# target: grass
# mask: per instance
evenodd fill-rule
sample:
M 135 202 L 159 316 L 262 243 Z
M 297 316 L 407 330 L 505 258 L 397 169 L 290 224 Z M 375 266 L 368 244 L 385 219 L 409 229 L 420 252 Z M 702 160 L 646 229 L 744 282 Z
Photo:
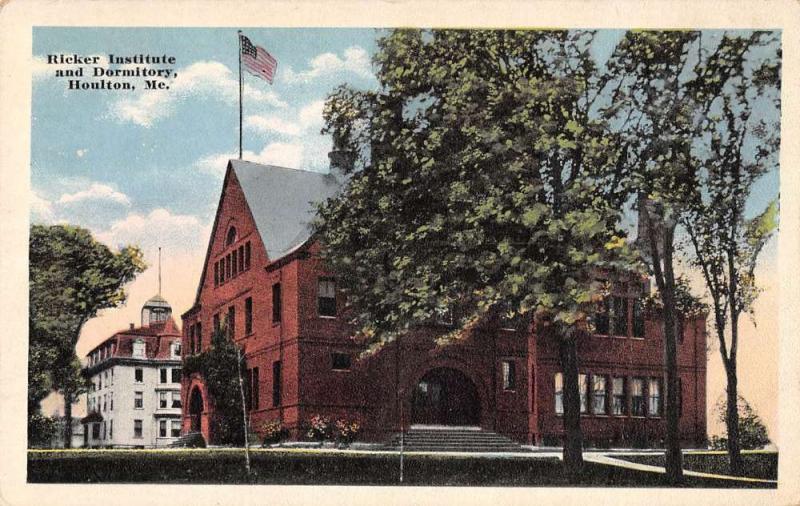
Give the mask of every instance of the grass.
M 691 452 L 683 455 L 683 467 L 688 470 L 716 474 L 729 475 L 729 469 L 727 452 Z M 772 480 L 777 480 L 778 452 L 760 451 L 756 452 L 742 452 L 747 477 Z M 665 455 L 657 455 L 619 456 L 618 459 L 644 464 L 665 467 Z
M 243 450 L 204 450 L 168 451 L 114 450 L 28 453 L 28 481 L 32 483 L 146 483 L 213 484 L 358 485 L 399 485 L 399 456 L 395 454 L 363 453 L 333 453 L 274 450 L 252 452 L 252 476 L 245 475 Z M 561 462 L 555 458 L 516 458 L 426 455 L 406 455 L 404 463 L 404 485 L 463 486 L 506 486 L 510 487 L 555 486 L 663 487 L 663 475 L 588 462 L 578 483 L 570 483 L 564 475 Z M 758 486 L 720 480 L 689 478 L 685 486 L 719 488 Z

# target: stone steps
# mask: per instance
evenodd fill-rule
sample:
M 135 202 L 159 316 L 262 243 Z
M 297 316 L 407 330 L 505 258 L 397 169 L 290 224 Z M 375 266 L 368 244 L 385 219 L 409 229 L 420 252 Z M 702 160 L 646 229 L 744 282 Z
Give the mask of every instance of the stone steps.
M 422 427 L 411 427 L 403 436 L 403 451 L 475 452 L 514 452 L 527 451 L 515 442 L 504 436 L 487 430 L 472 428 L 440 428 L 430 429 Z M 400 434 L 395 434 L 385 448 L 396 451 L 400 449 Z

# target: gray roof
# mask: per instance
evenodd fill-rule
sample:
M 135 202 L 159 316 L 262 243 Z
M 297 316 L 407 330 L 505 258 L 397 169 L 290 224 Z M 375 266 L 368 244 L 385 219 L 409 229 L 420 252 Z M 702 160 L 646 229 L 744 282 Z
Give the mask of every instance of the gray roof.
M 230 160 L 230 164 L 241 187 L 270 260 L 274 261 L 292 251 L 307 241 L 311 234 L 311 224 L 316 212 L 315 204 L 322 202 L 336 194 L 342 183 L 333 175 L 261 164 L 239 160 Z

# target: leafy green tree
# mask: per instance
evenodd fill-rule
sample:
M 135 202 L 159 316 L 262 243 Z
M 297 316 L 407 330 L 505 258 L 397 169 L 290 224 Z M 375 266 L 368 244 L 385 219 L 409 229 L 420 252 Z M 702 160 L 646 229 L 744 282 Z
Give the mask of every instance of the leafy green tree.
M 243 354 L 239 353 L 237 346 L 228 336 L 225 325 L 213 332 L 211 346 L 199 354 L 185 356 L 182 369 L 184 375 L 188 377 L 195 373 L 199 374 L 202 378 L 214 407 L 211 423 L 211 439 L 218 444 L 244 444 L 244 423 L 242 415 L 242 402 L 238 373 L 239 367 L 246 368 Z
M 125 300 L 124 286 L 145 268 L 140 249 L 132 246 L 125 247 L 116 253 L 94 239 L 88 230 L 70 225 L 32 225 L 30 231 L 29 254 L 30 307 L 29 320 L 30 327 L 29 354 L 29 418 L 40 413 L 39 402 L 53 389 L 64 396 L 64 417 L 71 422 L 72 408 L 83 385 L 75 349 L 83 325 L 101 310 L 118 306 Z M 66 422 L 64 432 L 65 445 L 70 448 L 72 437 L 72 424 Z
M 692 262 L 702 274 L 712 303 L 713 321 L 727 382 L 727 444 L 731 474 L 738 475 L 744 471 L 740 451 L 742 444 L 737 400 L 739 396 L 737 367 L 740 317 L 747 313 L 754 319 L 753 305 L 760 291 L 756 283 L 755 272 L 759 255 L 778 227 L 778 201 L 769 202 L 756 216 L 747 218 L 747 208 L 754 186 L 766 173 L 777 169 L 780 137 L 780 43 L 777 35 L 769 32 L 757 32 L 747 35 L 726 33 L 712 53 L 697 66 L 697 78 L 690 83 L 695 103 L 707 104 L 708 113 L 697 120 L 703 143 L 692 152 L 695 185 L 680 220 L 689 236 L 693 251 Z
M 540 335 L 558 342 L 564 375 L 564 462 L 569 473 L 575 474 L 582 466 L 582 437 L 580 428 L 577 341 L 587 334 L 586 319 L 602 286 L 594 281 L 600 271 L 631 266 L 619 220 L 627 189 L 621 183 L 626 165 L 620 162 L 617 138 L 589 112 L 607 87 L 589 53 L 593 33 L 560 31 L 394 30 L 378 41 L 377 66 L 378 92 L 361 92 L 343 86 L 327 98 L 324 116 L 338 152 L 333 156 L 351 175 L 344 192 L 321 207 L 317 229 L 328 265 L 335 271 L 353 309 L 353 320 L 376 347 L 400 337 L 413 327 L 457 305 L 456 328 L 445 340 L 466 336 L 501 306 L 507 314 L 538 323 Z

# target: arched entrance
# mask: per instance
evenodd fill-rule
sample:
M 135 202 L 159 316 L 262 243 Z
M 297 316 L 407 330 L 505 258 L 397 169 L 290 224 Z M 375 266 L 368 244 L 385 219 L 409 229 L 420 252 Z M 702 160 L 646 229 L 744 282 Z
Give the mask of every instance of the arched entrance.
M 462 372 L 451 368 L 437 368 L 427 372 L 415 387 L 413 392 L 411 424 L 448 425 L 480 425 L 480 402 L 476 388 L 472 381 Z
M 201 418 L 204 408 L 202 395 L 199 388 L 195 386 L 190 394 L 189 411 L 191 423 L 190 432 L 201 432 Z

